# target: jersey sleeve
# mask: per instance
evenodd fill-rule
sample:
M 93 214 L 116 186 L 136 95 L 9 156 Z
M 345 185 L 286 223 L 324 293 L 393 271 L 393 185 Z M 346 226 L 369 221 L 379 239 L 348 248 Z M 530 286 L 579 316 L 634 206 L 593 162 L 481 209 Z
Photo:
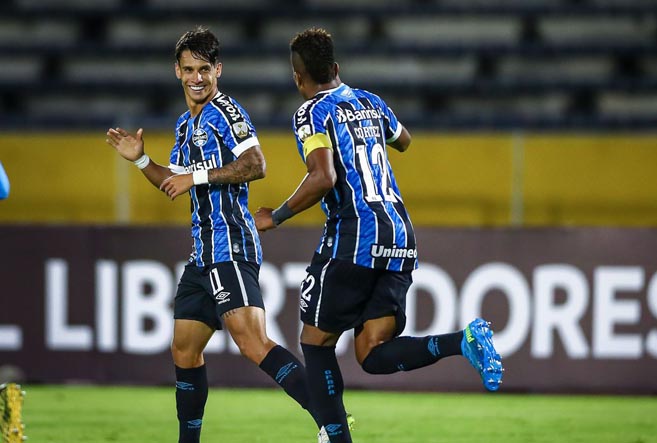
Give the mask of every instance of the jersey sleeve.
M 246 111 L 233 99 L 225 95 L 220 97 L 213 103 L 218 111 L 214 120 L 213 128 L 222 139 L 224 143 L 231 151 L 237 157 L 250 148 L 260 144 L 255 130 Z
M 385 126 L 385 133 L 386 143 L 391 143 L 398 139 L 401 134 L 402 129 L 402 125 L 398 121 L 394 113 L 390 107 L 379 97 L 379 103 L 383 112 L 383 119 Z
M 169 164 L 168 168 L 175 174 L 180 174 L 185 173 L 184 161 L 182 151 L 180 147 L 179 140 L 178 142 L 182 124 L 185 120 L 181 118 L 177 121 L 174 137 L 176 141 L 171 151 L 170 157 Z
M 317 100 L 309 100 L 302 105 L 296 112 L 293 119 L 293 127 L 299 153 L 305 163 L 308 155 L 314 150 L 320 148 L 325 148 L 334 149 L 328 136 L 326 127 L 327 111 L 324 107 L 318 105 Z

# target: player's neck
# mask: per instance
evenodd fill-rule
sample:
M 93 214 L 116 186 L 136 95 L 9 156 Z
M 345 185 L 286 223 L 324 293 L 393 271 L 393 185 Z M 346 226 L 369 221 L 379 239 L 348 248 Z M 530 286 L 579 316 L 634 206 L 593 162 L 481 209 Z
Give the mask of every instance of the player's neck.
M 195 117 L 200 114 L 204 107 L 216 97 L 218 93 L 218 89 L 215 89 L 213 93 L 209 94 L 207 98 L 202 102 L 198 102 L 194 101 L 188 97 L 186 97 L 186 103 L 190 112 L 191 117 Z
M 338 76 L 331 81 L 327 83 L 319 84 L 318 83 L 314 89 L 313 87 L 314 90 L 311 97 L 313 97 L 319 93 L 323 91 L 334 89 L 340 86 L 342 83 Z

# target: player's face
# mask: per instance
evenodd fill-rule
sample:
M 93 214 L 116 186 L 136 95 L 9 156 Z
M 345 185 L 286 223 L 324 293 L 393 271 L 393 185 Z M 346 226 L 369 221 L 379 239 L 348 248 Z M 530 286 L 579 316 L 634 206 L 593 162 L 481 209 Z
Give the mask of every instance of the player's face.
M 186 50 L 181 53 L 180 58 L 175 67 L 177 78 L 181 80 L 187 102 L 190 106 L 197 105 L 203 105 L 209 102 L 216 94 L 218 90 L 217 81 L 221 74 L 222 68 L 221 62 L 214 65 L 206 60 L 195 58 L 189 50 Z

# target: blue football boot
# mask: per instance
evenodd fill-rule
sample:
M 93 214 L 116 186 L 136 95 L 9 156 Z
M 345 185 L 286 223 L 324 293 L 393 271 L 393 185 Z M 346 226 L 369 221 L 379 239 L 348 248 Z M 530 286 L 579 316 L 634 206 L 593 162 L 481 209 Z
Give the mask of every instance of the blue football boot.
M 502 376 L 504 371 L 501 358 L 495 349 L 492 340 L 493 333 L 490 328 L 490 323 L 478 317 L 470 323 L 464 330 L 464 335 L 461 344 L 461 349 L 464 356 L 468 359 L 470 363 L 479 373 L 485 388 L 490 391 L 497 391 L 502 381 Z

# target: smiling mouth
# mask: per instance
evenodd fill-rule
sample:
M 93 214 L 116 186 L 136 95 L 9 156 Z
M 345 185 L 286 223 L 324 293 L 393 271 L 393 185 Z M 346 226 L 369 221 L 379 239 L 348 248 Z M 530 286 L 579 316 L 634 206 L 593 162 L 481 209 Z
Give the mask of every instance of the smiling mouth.
M 206 87 L 202 86 L 189 86 L 189 88 L 193 91 L 199 92 L 203 90 Z

